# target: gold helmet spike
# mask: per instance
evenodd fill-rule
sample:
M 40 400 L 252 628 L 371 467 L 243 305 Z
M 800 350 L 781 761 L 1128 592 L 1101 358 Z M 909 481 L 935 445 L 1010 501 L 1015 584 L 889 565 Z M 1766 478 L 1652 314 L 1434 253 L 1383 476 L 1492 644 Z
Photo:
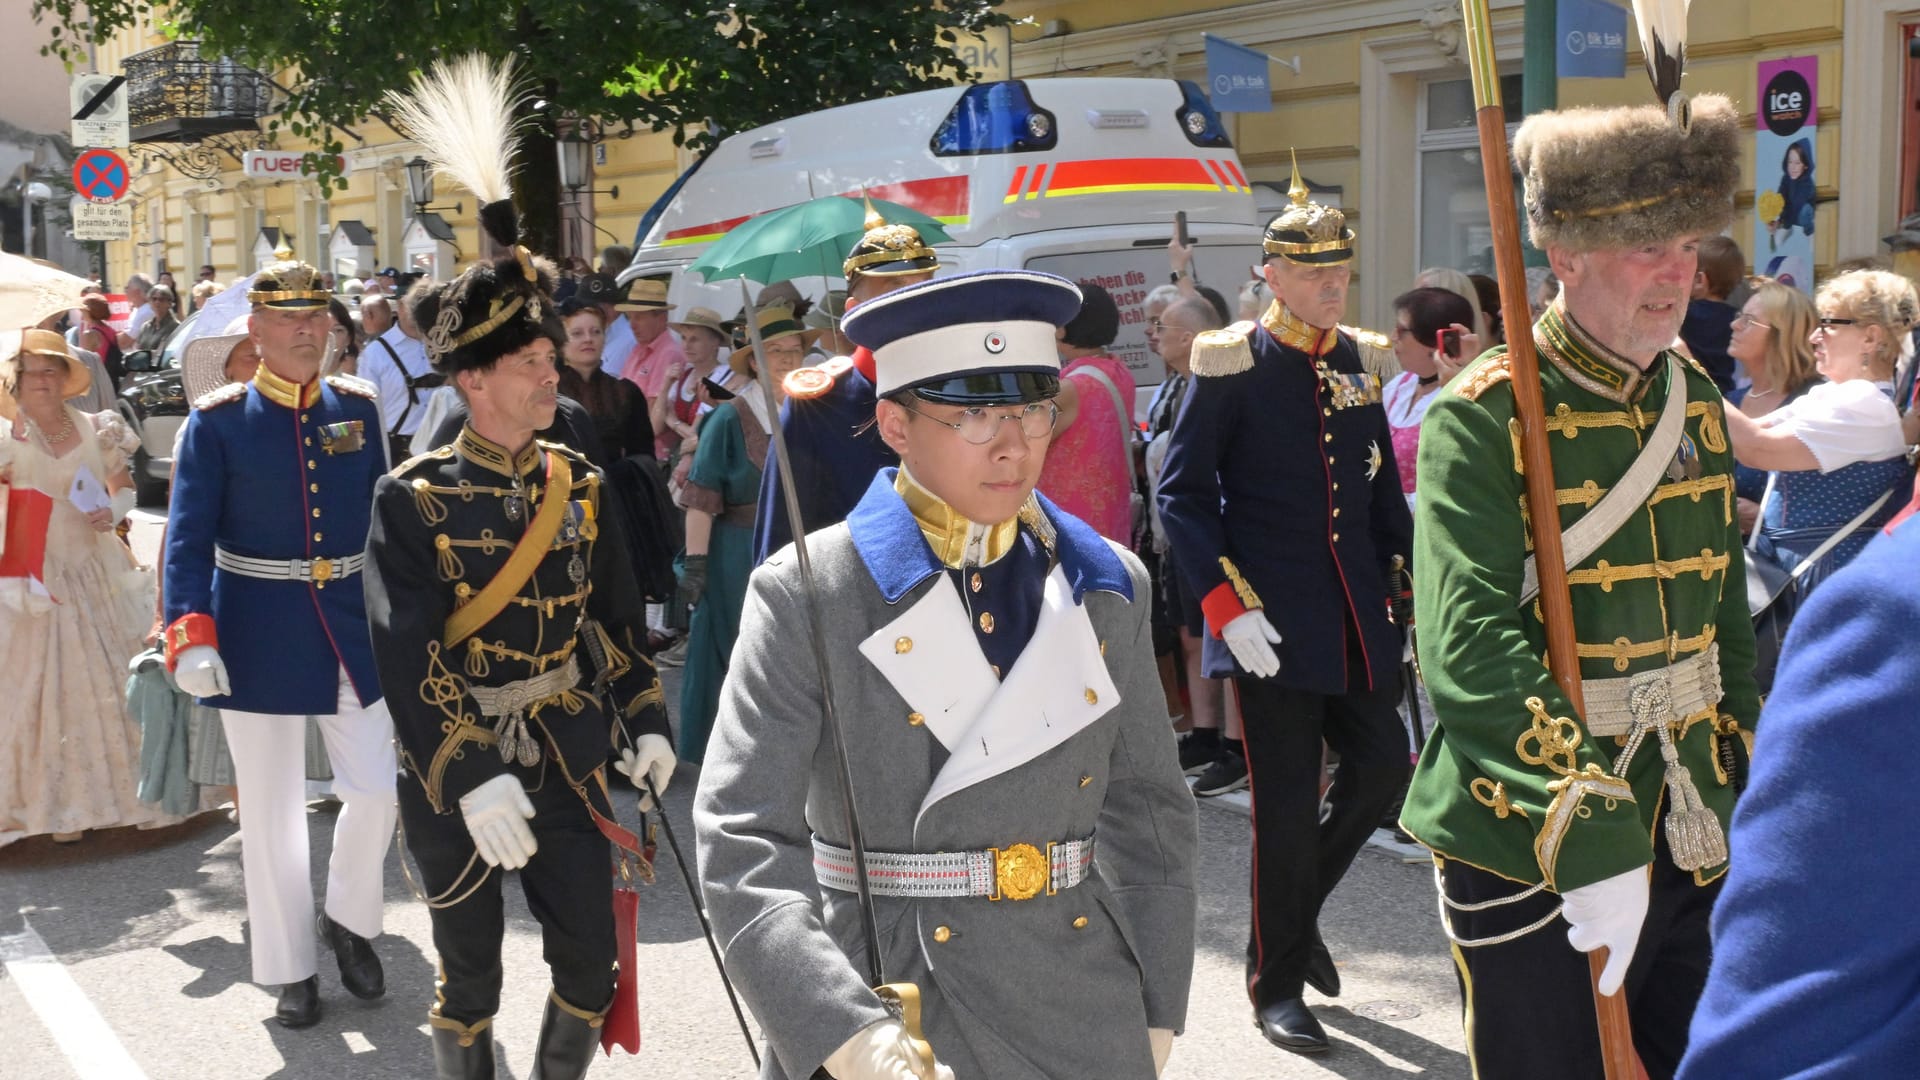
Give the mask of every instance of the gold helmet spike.
M 1294 148 L 1290 148 L 1291 172 L 1291 182 L 1288 194 L 1292 205 L 1296 207 L 1305 207 L 1309 200 L 1310 193 L 1302 180 L 1297 161 L 1297 153 Z
M 884 226 L 888 223 L 872 204 L 871 198 L 863 193 L 863 202 L 865 206 L 864 229 L 870 231 Z

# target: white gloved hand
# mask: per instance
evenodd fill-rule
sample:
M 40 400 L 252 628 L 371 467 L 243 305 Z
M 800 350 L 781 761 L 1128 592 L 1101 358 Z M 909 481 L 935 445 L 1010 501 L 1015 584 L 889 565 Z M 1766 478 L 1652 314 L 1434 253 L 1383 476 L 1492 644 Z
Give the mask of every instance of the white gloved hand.
M 1608 948 L 1607 961 L 1596 985 L 1601 995 L 1613 995 L 1621 988 L 1633 957 L 1649 905 L 1648 869 L 1639 867 L 1594 883 L 1569 890 L 1563 894 L 1563 915 L 1569 924 L 1568 941 L 1579 951 L 1590 952 L 1602 947 Z
M 622 748 L 615 769 L 627 777 L 642 794 L 640 805 L 643 812 L 654 809 L 652 794 L 648 790 L 648 780 L 663 798 L 678 760 L 668 739 L 658 734 L 646 734 L 637 738 L 634 748 Z
M 1261 610 L 1255 609 L 1246 612 L 1234 618 L 1223 627 L 1220 635 L 1241 668 L 1258 677 L 1270 677 L 1280 670 L 1280 662 L 1272 646 L 1281 642 L 1281 636 Z
M 127 517 L 137 506 L 137 496 L 134 488 L 126 488 L 115 492 L 110 497 L 110 510 L 112 521 L 116 524 Z
M 510 870 L 524 867 L 537 849 L 537 843 L 527 820 L 534 816 L 534 809 L 520 781 L 512 775 L 503 774 L 484 782 L 460 798 L 459 803 L 465 822 L 479 855 L 488 865 Z
M 188 647 L 177 655 L 174 674 L 176 683 L 181 690 L 197 698 L 209 698 L 225 696 L 231 693 L 227 670 L 215 647 L 206 645 Z
M 954 1080 L 954 1074 L 949 1067 L 936 1063 L 931 1070 L 924 1069 L 913 1047 L 912 1041 L 904 1026 L 897 1020 L 888 1019 L 875 1022 L 858 1032 L 825 1060 L 824 1068 L 836 1080 Z
M 1175 1032 L 1170 1029 L 1160 1028 L 1149 1028 L 1148 1032 L 1155 1070 L 1155 1077 L 1162 1075 L 1169 1057 Z

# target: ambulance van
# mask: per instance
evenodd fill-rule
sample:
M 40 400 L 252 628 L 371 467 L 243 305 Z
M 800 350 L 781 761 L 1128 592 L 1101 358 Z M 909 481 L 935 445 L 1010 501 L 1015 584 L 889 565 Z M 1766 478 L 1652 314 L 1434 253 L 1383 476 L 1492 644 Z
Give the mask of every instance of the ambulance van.
M 1164 372 L 1161 360 L 1147 351 L 1143 299 L 1154 286 L 1169 282 L 1168 243 L 1177 213 L 1184 212 L 1199 280 L 1225 294 L 1230 306 L 1260 258 L 1254 194 L 1218 116 L 1192 82 L 1141 78 L 1050 78 L 953 87 L 853 104 L 793 118 L 729 136 L 664 194 L 639 225 L 633 266 L 620 277 L 671 275 L 669 299 L 679 308 L 699 303 L 730 314 L 742 308 L 738 282 L 709 283 L 682 271 L 728 231 L 755 215 L 823 196 L 865 194 L 915 208 L 943 223 L 953 242 L 938 245 L 943 274 L 987 268 L 1030 268 L 1105 286 L 1118 303 L 1122 325 L 1113 349 L 1135 375 L 1139 413 Z M 821 274 L 838 277 L 838 260 Z

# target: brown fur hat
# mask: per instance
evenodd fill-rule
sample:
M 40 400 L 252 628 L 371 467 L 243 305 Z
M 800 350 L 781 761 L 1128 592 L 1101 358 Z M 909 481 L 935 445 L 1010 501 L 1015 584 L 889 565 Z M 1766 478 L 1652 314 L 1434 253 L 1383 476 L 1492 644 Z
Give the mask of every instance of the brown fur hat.
M 1704 94 L 1691 99 L 1692 123 L 1685 133 L 1669 119 L 1668 110 L 1656 105 L 1604 109 L 1584 108 L 1535 114 L 1522 124 L 1513 140 L 1513 158 L 1525 182 L 1525 205 L 1532 243 L 1539 248 L 1557 247 L 1577 251 L 1632 247 L 1689 233 L 1717 233 L 1731 223 L 1740 163 L 1738 120 L 1730 101 L 1722 95 Z

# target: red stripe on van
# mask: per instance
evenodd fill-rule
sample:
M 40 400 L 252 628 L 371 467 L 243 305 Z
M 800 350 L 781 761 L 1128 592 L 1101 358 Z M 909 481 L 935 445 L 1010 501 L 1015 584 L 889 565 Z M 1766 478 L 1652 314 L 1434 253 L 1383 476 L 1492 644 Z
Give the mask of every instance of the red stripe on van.
M 1204 163 L 1210 176 L 1217 182 L 1219 186 L 1230 192 L 1236 191 L 1235 185 L 1228 179 L 1220 162 L 1208 158 Z
M 1011 202 L 1018 198 L 1029 166 L 1022 165 L 1017 167 L 1007 190 L 1004 201 Z
M 1049 169 L 1057 173 L 1057 166 L 1050 163 L 1043 163 L 1036 167 L 1031 177 L 1031 182 L 1025 195 L 1029 199 L 1037 197 L 1039 193 L 1045 189 Z
M 1236 162 L 1231 159 L 1222 159 L 1221 166 L 1228 172 L 1243 191 L 1250 191 L 1250 184 L 1244 174 L 1239 168 Z
M 965 220 L 969 216 L 970 177 L 963 176 L 940 176 L 872 186 L 841 193 L 849 197 L 858 198 L 863 194 L 903 205 L 936 219 L 951 223 L 953 219 Z
M 1048 190 L 1049 197 L 1076 194 L 1087 194 L 1111 191 L 1140 191 L 1217 190 L 1222 186 L 1218 178 L 1212 175 L 1199 158 L 1122 158 L 1062 162 L 1053 167 Z

